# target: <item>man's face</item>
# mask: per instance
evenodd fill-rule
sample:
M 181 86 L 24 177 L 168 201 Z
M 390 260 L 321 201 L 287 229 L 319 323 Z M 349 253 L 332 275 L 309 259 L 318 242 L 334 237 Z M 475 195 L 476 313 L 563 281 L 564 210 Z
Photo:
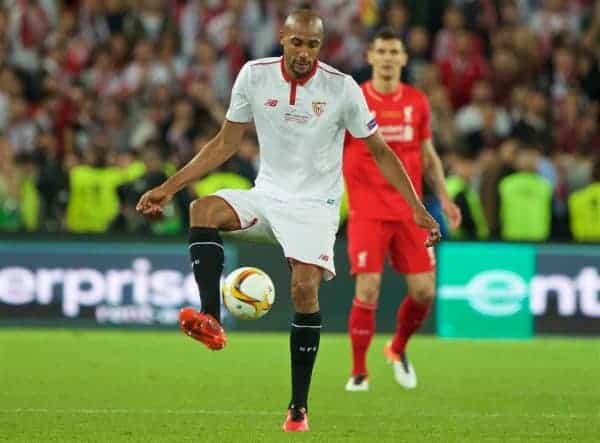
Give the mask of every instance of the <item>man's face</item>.
M 386 79 L 396 78 L 400 78 L 401 69 L 406 65 L 407 60 L 407 56 L 402 43 L 399 39 L 377 39 L 372 44 L 367 53 L 368 63 L 373 67 L 373 77 L 382 77 Z
M 296 78 L 305 76 L 310 73 L 319 56 L 323 38 L 322 32 L 317 26 L 296 24 L 295 25 L 283 30 L 280 39 L 283 49 L 285 63 L 289 70 L 293 73 Z

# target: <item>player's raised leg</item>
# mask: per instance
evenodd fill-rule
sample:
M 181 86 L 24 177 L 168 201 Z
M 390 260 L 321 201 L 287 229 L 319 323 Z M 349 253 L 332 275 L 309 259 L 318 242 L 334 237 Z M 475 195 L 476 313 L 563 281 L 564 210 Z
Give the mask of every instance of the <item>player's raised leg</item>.
M 356 288 L 355 295 L 350 312 L 348 323 L 348 331 L 351 343 L 352 357 L 352 371 L 351 376 L 344 389 L 351 392 L 366 391 L 369 389 L 366 359 L 367 353 L 373 336 L 375 332 L 375 327 L 376 309 L 379 296 L 381 281 L 381 273 L 377 272 L 356 273 Z
M 321 327 L 321 316 L 318 301 L 318 290 L 322 276 L 322 269 L 317 266 L 303 263 L 290 259 L 292 269 L 291 292 L 295 313 L 291 326 L 290 341 L 292 392 L 292 396 L 288 410 L 288 414 L 282 429 L 287 432 L 301 432 L 308 431 L 308 396 L 312 373 L 319 346 Z
M 224 263 L 224 252 L 222 239 L 219 234 L 219 230 L 233 230 L 240 229 L 240 223 L 237 216 L 231 207 L 221 197 L 209 196 L 202 199 L 196 200 L 190 205 L 190 217 L 189 250 L 193 273 L 200 293 L 202 309 L 200 313 L 191 308 L 183 308 L 180 314 L 180 327 L 189 336 L 204 343 L 209 348 L 215 350 L 222 349 L 226 343 L 226 338 L 220 323 L 220 280 Z
M 430 272 L 406 274 L 408 293 L 399 308 L 397 314 L 397 327 L 396 332 L 392 340 L 386 344 L 385 351 L 386 357 L 394 363 L 394 374 L 398 383 L 409 390 L 417 386 L 417 378 L 413 367 L 409 360 L 406 352 L 407 344 L 412 335 L 418 330 L 427 316 L 435 295 L 435 272 Z

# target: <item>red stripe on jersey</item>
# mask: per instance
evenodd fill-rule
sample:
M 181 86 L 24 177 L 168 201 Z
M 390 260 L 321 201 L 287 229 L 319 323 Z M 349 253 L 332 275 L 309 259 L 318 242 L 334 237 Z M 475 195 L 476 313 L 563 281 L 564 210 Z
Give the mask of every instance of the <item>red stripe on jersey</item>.
M 342 74 L 337 72 L 331 71 L 325 68 L 320 65 L 317 67 L 327 73 L 339 76 L 345 76 Z
M 291 83 L 289 100 L 289 104 L 291 105 L 295 105 L 296 98 L 296 94 L 297 82 L 292 81 Z
M 290 76 L 285 69 L 284 60 L 282 56 L 280 60 L 281 65 L 281 69 L 282 75 L 285 81 L 293 83 L 297 83 L 302 86 L 310 80 L 315 74 L 317 70 L 318 61 L 313 64 L 311 71 L 304 76 L 299 78 L 294 78 Z
M 269 65 L 277 63 L 279 63 L 279 60 L 275 60 L 277 61 L 265 62 L 257 63 L 249 65 L 252 67 L 257 66 Z

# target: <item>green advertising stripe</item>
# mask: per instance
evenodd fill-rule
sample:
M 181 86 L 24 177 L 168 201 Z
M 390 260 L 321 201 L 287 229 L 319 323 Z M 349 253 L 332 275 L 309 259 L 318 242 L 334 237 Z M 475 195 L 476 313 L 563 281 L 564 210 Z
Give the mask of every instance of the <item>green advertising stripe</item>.
M 528 338 L 532 336 L 533 328 L 532 316 L 529 307 L 529 296 L 528 287 L 535 270 L 535 248 L 530 245 L 500 244 L 488 243 L 452 243 L 443 243 L 439 250 L 438 273 L 437 333 L 443 337 L 470 338 Z

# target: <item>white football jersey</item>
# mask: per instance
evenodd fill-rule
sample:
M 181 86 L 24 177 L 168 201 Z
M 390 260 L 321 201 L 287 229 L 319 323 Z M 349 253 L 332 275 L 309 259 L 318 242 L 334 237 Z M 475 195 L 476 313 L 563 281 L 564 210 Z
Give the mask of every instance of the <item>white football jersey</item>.
M 333 205 L 339 204 L 342 191 L 342 158 L 344 137 L 346 128 L 356 138 L 366 138 L 376 131 L 377 125 L 369 110 L 361 90 L 357 83 L 350 77 L 321 62 L 317 62 L 310 75 L 298 81 L 290 78 L 284 70 L 282 57 L 255 60 L 246 63 L 238 75 L 232 90 L 231 101 L 225 119 L 234 122 L 249 122 L 254 120 L 260 147 L 260 166 L 255 188 L 279 200 L 318 200 Z

